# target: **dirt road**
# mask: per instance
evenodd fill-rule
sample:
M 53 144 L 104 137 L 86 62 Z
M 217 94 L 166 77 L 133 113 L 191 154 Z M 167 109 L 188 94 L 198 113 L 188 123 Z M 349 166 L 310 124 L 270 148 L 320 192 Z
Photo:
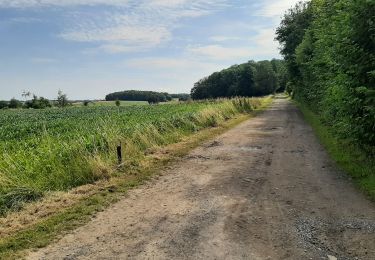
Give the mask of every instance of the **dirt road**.
M 276 99 L 270 109 L 196 149 L 169 170 L 163 176 L 136 190 L 130 192 L 129 196 L 100 214 L 87 225 L 64 237 L 57 243 L 41 251 L 30 254 L 29 259 L 375 259 L 375 206 L 356 190 L 345 175 L 337 170 L 314 135 L 310 126 L 305 123 L 300 112 L 287 99 Z

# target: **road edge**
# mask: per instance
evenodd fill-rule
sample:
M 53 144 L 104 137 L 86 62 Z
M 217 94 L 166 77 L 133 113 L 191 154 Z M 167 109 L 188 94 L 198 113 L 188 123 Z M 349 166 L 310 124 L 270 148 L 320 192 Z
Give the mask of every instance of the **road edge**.
M 375 202 L 375 160 L 368 157 L 359 147 L 349 140 L 339 139 L 332 134 L 330 127 L 323 124 L 318 115 L 313 112 L 305 105 L 295 100 L 292 100 L 301 112 L 305 121 L 311 126 L 320 143 L 322 144 L 330 157 L 343 172 L 347 174 L 357 187 L 360 190 L 366 195 L 369 200 Z

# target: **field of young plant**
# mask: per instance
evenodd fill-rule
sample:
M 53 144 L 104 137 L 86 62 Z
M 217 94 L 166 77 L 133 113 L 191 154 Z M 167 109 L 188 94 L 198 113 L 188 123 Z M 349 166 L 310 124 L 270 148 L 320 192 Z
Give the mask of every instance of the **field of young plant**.
M 81 185 L 94 182 L 99 179 L 111 177 L 115 172 L 117 161 L 116 147 L 120 142 L 123 148 L 124 164 L 131 166 L 140 162 L 148 149 L 158 147 L 176 142 L 183 137 L 200 129 L 213 126 L 240 113 L 248 112 L 260 106 L 262 102 L 258 99 L 235 99 L 149 106 L 113 107 L 74 107 L 63 109 L 31 110 L 8 110 L 0 111 L 0 215 L 5 213 L 10 209 L 16 210 L 25 202 L 35 200 L 42 197 L 48 191 L 63 191 Z

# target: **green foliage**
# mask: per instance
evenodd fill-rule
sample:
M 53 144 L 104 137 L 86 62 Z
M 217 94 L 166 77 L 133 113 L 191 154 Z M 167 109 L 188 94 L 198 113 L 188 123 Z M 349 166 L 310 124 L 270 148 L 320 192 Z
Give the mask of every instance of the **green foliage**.
M 310 2 L 304 2 L 300 1 L 302 2 L 297 3 L 295 7 L 291 9 L 285 14 L 283 19 L 280 25 L 277 29 L 276 33 L 277 35 L 276 39 L 282 44 L 281 53 L 287 61 L 293 60 L 293 57 L 295 53 L 295 50 L 302 40 L 305 34 L 305 30 L 309 27 L 312 19 L 311 4 Z
M 95 107 L 69 107 L 65 109 L 25 110 L 5 110 L 0 113 L 0 149 L 2 153 L 0 157 L 0 214 L 6 212 L 9 208 L 18 209 L 25 202 L 39 198 L 45 191 L 66 190 L 84 184 L 91 183 L 102 178 L 109 178 L 117 165 L 116 147 L 120 141 L 124 146 L 124 167 L 131 167 L 143 158 L 146 150 L 178 141 L 182 137 L 203 128 L 212 126 L 239 113 L 251 111 L 262 104 L 256 99 L 244 99 L 240 101 L 232 100 L 223 100 L 185 103 L 167 104 L 161 106 Z
M 258 96 L 274 93 L 278 88 L 278 79 L 272 63 L 268 61 L 261 61 L 257 63 L 254 63 L 255 70 L 255 74 L 254 81 L 255 83 L 253 95 Z
M 245 97 L 254 96 L 261 96 L 270 94 L 275 92 L 279 89 L 285 89 L 286 80 L 286 71 L 283 60 L 274 60 L 272 61 L 262 61 L 258 62 L 250 61 L 247 63 L 239 65 L 235 65 L 229 68 L 213 74 L 195 83 L 194 87 L 191 91 L 191 97 L 194 99 L 204 99 L 241 96 Z
M 73 207 L 65 210 L 37 223 L 37 224 L 7 237 L 2 237 L 0 240 L 0 259 L 22 259 L 23 257 L 22 251 L 27 249 L 44 247 L 48 245 L 59 235 L 65 232 L 70 231 L 88 222 L 94 214 L 101 211 L 117 200 L 116 195 L 111 192 L 107 192 L 103 191 L 80 202 Z M 122 189 L 127 190 L 131 185 L 135 185 L 138 183 L 130 183 Z
M 149 95 L 151 96 L 147 97 L 147 102 L 150 104 L 157 104 L 162 101 L 161 100 L 157 95 Z
M 115 104 L 118 108 L 121 104 L 120 100 L 116 100 L 115 103 Z
M 304 115 L 306 120 L 310 123 L 320 140 L 327 150 L 330 155 L 342 169 L 352 176 L 354 180 L 361 190 L 368 194 L 371 199 L 375 201 L 375 157 L 369 157 L 358 145 L 347 140 L 340 139 L 332 133 L 331 127 L 321 123 L 320 116 L 314 113 L 305 105 L 297 103 Z
M 182 93 L 180 94 L 171 94 L 169 95 L 173 98 L 171 99 L 178 99 L 180 101 L 188 101 L 190 98 L 191 100 L 191 98 L 190 94 L 186 94 Z
M 288 77 L 289 81 L 287 84 L 287 90 L 289 93 L 296 92 L 300 84 L 300 71 L 297 64 L 296 59 L 296 49 L 300 43 L 301 43 L 306 31 L 309 27 L 311 23 L 313 15 L 311 9 L 311 2 L 298 2 L 295 7 L 288 10 L 276 31 L 277 36 L 276 38 L 279 42 L 281 46 L 281 53 L 284 57 L 288 73 Z
M 15 187 L 6 192 L 0 193 L 0 216 L 5 214 L 6 213 L 8 209 L 18 210 L 21 209 L 25 202 L 35 201 L 36 200 L 42 197 L 42 193 L 34 189 L 27 188 L 23 187 Z
M 172 97 L 167 93 L 162 93 L 149 91 L 145 91 L 129 90 L 130 91 L 125 91 L 112 93 L 107 95 L 106 97 L 106 101 L 113 101 L 117 100 L 128 101 L 147 101 L 150 103 L 155 103 L 164 102 L 172 100 Z
M 70 104 L 75 107 L 79 107 L 86 106 L 84 107 L 91 106 L 97 107 L 102 106 L 110 106 L 114 107 L 116 106 L 116 102 L 114 101 L 95 101 L 87 100 L 85 101 L 81 101 L 71 102 Z M 120 106 L 129 106 L 142 105 L 146 105 L 149 103 L 146 101 L 121 101 L 120 99 Z
M 277 79 L 276 83 L 277 85 L 276 91 L 280 93 L 284 92 L 286 89 L 288 81 L 288 77 L 287 68 L 286 64 L 284 60 L 273 59 L 271 62 L 273 70 L 276 74 Z
M 7 101 L 0 101 L 0 109 L 8 108 L 9 104 Z
M 27 108 L 39 109 L 43 109 L 47 108 L 52 107 L 51 102 L 47 99 L 42 97 L 38 97 L 35 95 L 34 95 L 32 100 L 30 100 L 26 101 L 24 107 Z
M 57 106 L 60 107 L 65 107 L 69 105 L 69 102 L 66 94 L 62 94 L 64 93 L 60 90 L 58 91 L 57 102 Z
M 172 97 L 169 93 L 163 92 L 162 95 L 163 93 L 166 98 L 166 101 L 172 101 L 173 98 Z
M 8 106 L 10 108 L 14 109 L 21 108 L 22 106 L 22 102 L 14 98 L 12 98 L 9 103 Z
M 279 40 L 283 47 L 281 52 L 286 59 L 290 80 L 288 87 L 289 91 L 293 92 L 293 96 L 301 102 L 308 105 L 315 113 L 319 114 L 323 122 L 330 127 L 335 135 L 343 139 L 350 139 L 360 144 L 363 150 L 367 151 L 370 156 L 374 153 L 375 137 L 375 17 L 375 2 L 367 0 L 313 0 L 305 4 L 300 4 L 287 13 L 277 32 Z

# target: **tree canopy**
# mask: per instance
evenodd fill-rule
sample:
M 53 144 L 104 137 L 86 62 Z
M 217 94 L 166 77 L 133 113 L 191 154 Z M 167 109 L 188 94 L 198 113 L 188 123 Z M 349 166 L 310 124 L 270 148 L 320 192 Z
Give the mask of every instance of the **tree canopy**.
M 42 109 L 48 108 L 53 106 L 52 105 L 51 102 L 47 99 L 43 97 L 38 97 L 35 95 L 34 94 L 32 99 L 25 102 L 24 107 L 25 108 Z
M 128 101 L 147 101 L 150 103 L 155 103 L 164 102 L 172 100 L 172 97 L 167 93 L 148 91 L 128 90 L 129 91 L 124 91 L 112 93 L 107 95 L 106 97 L 106 101 L 113 101 L 117 100 Z
M 282 45 L 281 53 L 285 56 L 290 79 L 288 89 L 296 99 L 306 104 L 314 111 L 320 115 L 325 123 L 330 125 L 339 136 L 354 139 L 362 144 L 375 146 L 375 1 L 361 0 L 354 1 L 350 0 L 313 0 L 306 3 L 300 3 L 286 13 L 280 26 L 277 30 L 277 39 Z
M 270 61 L 261 61 L 257 62 L 253 61 L 238 65 L 235 65 L 202 79 L 196 83 L 191 91 L 191 97 L 194 99 L 202 99 L 241 96 L 258 96 L 267 95 L 275 92 L 284 90 L 287 82 L 286 75 L 286 70 L 284 61 L 280 60 L 274 60 Z
M 180 94 L 170 94 L 171 97 L 175 99 L 178 99 L 180 101 L 186 101 L 190 99 L 190 97 L 191 99 L 190 94 L 178 93 Z

